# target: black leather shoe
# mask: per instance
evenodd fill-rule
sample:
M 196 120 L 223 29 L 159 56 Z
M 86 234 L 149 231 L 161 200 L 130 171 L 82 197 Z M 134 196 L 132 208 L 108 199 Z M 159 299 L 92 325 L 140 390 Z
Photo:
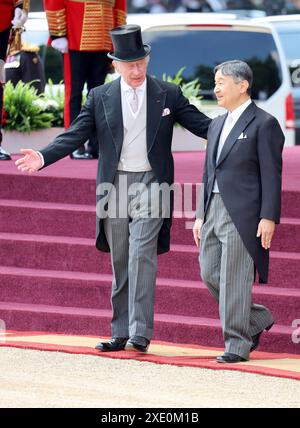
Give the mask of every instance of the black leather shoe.
M 225 352 L 222 356 L 218 356 L 215 360 L 219 363 L 236 363 L 248 361 L 238 355 L 230 353 Z
M 262 331 L 253 336 L 252 337 L 252 343 L 253 341 L 251 348 L 250 347 L 250 352 L 254 351 L 259 345 L 260 337 L 264 330 L 262 330 Z M 274 324 L 274 322 L 265 328 L 266 331 L 269 331 L 272 327 Z
M 120 351 L 124 349 L 127 342 L 128 338 L 120 337 L 113 337 L 107 342 L 99 342 L 94 348 L 103 352 L 111 352 Z
M 125 348 L 126 351 L 132 351 L 143 352 L 147 352 L 150 342 L 148 339 L 141 336 L 132 336 L 127 342 Z
M 0 160 L 11 160 L 11 156 L 0 146 Z
M 84 150 L 79 149 L 75 151 L 70 155 L 71 160 L 72 159 L 79 160 L 87 160 L 92 159 L 92 155 L 91 155 L 87 152 Z

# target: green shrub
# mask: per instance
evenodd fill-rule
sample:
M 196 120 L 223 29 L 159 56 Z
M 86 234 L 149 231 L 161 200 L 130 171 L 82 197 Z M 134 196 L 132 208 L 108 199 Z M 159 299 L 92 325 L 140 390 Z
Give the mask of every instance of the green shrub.
M 53 114 L 45 111 L 44 103 L 45 99 L 44 94 L 38 95 L 36 89 L 30 85 L 31 82 L 25 84 L 20 80 L 15 87 L 10 81 L 5 84 L 4 95 L 4 130 L 16 130 L 22 132 L 29 132 L 40 129 L 46 128 L 50 128 L 54 119 Z

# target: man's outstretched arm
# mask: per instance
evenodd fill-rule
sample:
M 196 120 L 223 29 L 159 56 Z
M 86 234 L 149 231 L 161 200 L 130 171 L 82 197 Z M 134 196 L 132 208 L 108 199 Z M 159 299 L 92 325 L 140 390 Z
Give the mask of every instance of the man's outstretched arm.
M 85 105 L 76 119 L 68 130 L 56 137 L 54 141 L 48 145 L 39 152 L 29 149 L 22 149 L 21 152 L 25 156 L 16 161 L 16 164 L 19 170 L 30 173 L 36 172 L 44 166 L 48 166 L 57 161 L 70 154 L 81 146 L 93 135 L 95 131 L 94 110 L 93 106 L 94 102 L 93 93 L 92 89 Z

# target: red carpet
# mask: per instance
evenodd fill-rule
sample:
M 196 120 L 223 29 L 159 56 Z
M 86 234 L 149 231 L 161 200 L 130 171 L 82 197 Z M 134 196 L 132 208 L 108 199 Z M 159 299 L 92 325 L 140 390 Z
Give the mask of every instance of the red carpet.
M 96 161 L 73 161 L 67 158 L 37 174 L 29 176 L 19 172 L 12 162 L 0 162 L 0 319 L 4 320 L 8 330 L 45 331 L 84 335 L 110 335 L 110 294 L 111 268 L 108 254 L 100 253 L 94 248 L 95 218 L 95 189 Z M 186 227 L 191 221 L 186 218 L 175 218 L 172 230 L 172 247 L 170 252 L 159 257 L 155 315 L 155 339 L 183 343 L 222 347 L 223 343 L 216 304 L 201 281 L 199 274 L 198 253 L 193 243 L 192 234 Z M 292 341 L 292 322 L 299 318 L 300 292 L 300 146 L 284 150 L 284 164 L 282 210 L 282 223 L 278 228 L 272 246 L 270 266 L 270 281 L 268 286 L 254 286 L 254 301 L 268 306 L 273 312 L 276 322 L 271 331 L 263 335 L 259 350 L 300 354 L 300 345 Z M 176 181 L 180 183 L 195 183 L 201 181 L 204 153 L 175 153 Z
M 220 364 L 215 361 L 216 356 L 222 354 L 222 349 L 192 345 L 182 344 L 175 344 L 159 341 L 152 341 L 148 353 L 144 354 L 124 351 L 108 353 L 102 353 L 94 349 L 95 345 L 100 340 L 99 337 L 87 336 L 70 336 L 40 332 L 8 332 L 4 337 L 0 338 L 0 346 L 13 347 L 25 349 L 29 349 L 91 355 L 102 357 L 118 359 L 127 359 L 150 362 L 160 364 L 164 364 L 212 369 L 213 370 L 231 370 L 292 379 L 300 380 L 300 356 L 283 353 L 252 352 L 250 361 L 244 363 L 232 364 Z

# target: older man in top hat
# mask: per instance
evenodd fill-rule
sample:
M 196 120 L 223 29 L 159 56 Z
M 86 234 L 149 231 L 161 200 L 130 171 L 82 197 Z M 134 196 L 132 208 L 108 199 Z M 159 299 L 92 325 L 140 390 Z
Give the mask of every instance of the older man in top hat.
M 68 131 L 60 135 L 49 145 L 39 152 L 27 149 L 23 151 L 25 156 L 16 162 L 19 169 L 30 173 L 45 167 L 70 154 L 95 132 L 98 138 L 100 155 L 97 180 L 97 223 L 96 246 L 101 251 L 110 251 L 113 270 L 112 299 L 112 337 L 109 341 L 97 343 L 96 348 L 102 352 L 124 350 L 147 351 L 153 332 L 154 306 L 154 295 L 157 266 L 157 254 L 169 251 L 170 232 L 172 212 L 172 197 L 168 211 L 166 201 L 160 202 L 159 184 L 173 185 L 174 171 L 171 145 L 174 123 L 177 122 L 198 136 L 206 138 L 208 127 L 211 120 L 191 105 L 183 95 L 179 87 L 173 84 L 156 80 L 146 75 L 151 47 L 143 43 L 140 26 L 134 25 L 125 25 L 111 30 L 114 51 L 108 54 L 121 77 L 110 83 L 92 89 L 81 112 Z M 165 209 L 162 213 L 162 203 Z

